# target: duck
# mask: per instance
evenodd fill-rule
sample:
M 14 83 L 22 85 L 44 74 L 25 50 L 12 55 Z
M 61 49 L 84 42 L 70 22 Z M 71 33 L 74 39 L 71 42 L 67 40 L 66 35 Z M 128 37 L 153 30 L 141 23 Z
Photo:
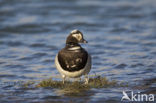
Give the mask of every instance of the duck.
M 89 43 L 84 39 L 83 34 L 83 33 L 76 29 L 77 30 L 72 30 L 68 36 L 67 36 L 66 40 L 66 44 L 64 48 L 59 51 L 56 55 L 55 60 L 55 65 L 57 70 L 58 70 L 62 77 L 63 84 L 65 83 L 65 79 L 68 77 L 69 78 L 79 78 L 84 75 L 85 79 L 85 84 L 88 84 L 89 80 L 89 76 L 88 75 L 91 69 L 92 62 L 91 61 L 91 55 L 82 47 L 81 47 L 80 43 Z

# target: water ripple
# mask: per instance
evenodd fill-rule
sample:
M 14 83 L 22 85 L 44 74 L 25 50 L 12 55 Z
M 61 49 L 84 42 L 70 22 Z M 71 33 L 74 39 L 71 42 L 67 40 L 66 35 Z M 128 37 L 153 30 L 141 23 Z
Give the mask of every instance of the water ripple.
M 92 1 L 86 0 L 45 0 L 25 0 L 21 1 L 17 0 L 0 0 L 0 71 L 0 83 L 7 81 L 9 82 L 21 80 L 25 81 L 36 80 L 35 83 L 39 80 L 50 78 L 59 74 L 54 65 L 54 60 L 57 52 L 65 46 L 65 40 L 67 36 L 72 29 L 78 29 L 83 32 L 85 39 L 90 42 L 86 45 L 82 45 L 92 56 L 92 60 L 93 66 L 90 75 L 100 75 L 105 76 L 110 79 L 114 79 L 118 81 L 125 81 L 129 83 L 127 89 L 134 89 L 138 87 L 139 90 L 146 93 L 155 93 L 155 83 L 156 63 L 155 59 L 156 51 L 155 45 L 156 45 L 155 25 L 156 11 L 155 4 L 156 4 L 155 0 L 121 0 L 117 1 L 111 0 L 107 1 L 99 0 Z M 80 95 L 64 95 L 59 89 L 49 88 L 29 88 L 13 86 L 0 86 L 0 97 L 1 102 L 57 102 L 64 103 L 72 102 L 76 103 L 85 102 L 106 102 L 110 103 L 115 102 L 120 102 L 122 91 L 125 87 L 117 88 L 113 87 L 94 89 L 84 92 Z M 137 87 L 136 84 L 142 85 Z M 146 80 L 142 80 L 143 77 Z

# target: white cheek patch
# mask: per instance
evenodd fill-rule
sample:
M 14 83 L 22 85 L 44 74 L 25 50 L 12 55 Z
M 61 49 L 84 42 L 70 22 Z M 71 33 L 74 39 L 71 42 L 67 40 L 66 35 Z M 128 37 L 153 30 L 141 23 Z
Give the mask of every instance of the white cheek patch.
M 72 36 L 79 40 L 83 39 L 82 38 L 82 36 L 79 32 L 79 34 L 72 34 Z

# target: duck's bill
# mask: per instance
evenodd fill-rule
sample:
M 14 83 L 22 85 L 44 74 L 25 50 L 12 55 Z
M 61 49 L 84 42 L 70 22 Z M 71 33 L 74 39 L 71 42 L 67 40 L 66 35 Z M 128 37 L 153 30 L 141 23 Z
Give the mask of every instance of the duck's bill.
M 87 42 L 84 38 L 82 41 L 82 43 L 88 43 L 88 40 Z

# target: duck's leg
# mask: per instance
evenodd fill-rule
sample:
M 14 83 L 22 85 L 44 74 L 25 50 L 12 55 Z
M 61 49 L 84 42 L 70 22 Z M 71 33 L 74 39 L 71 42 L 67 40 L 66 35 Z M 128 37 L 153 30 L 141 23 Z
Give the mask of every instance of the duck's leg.
M 87 73 L 85 76 L 85 84 L 88 84 L 89 80 L 88 75 Z
M 77 78 L 79 79 L 79 82 L 81 82 L 81 77 Z
M 66 76 L 64 75 L 62 75 L 62 79 L 63 85 L 65 82 L 65 80 Z

